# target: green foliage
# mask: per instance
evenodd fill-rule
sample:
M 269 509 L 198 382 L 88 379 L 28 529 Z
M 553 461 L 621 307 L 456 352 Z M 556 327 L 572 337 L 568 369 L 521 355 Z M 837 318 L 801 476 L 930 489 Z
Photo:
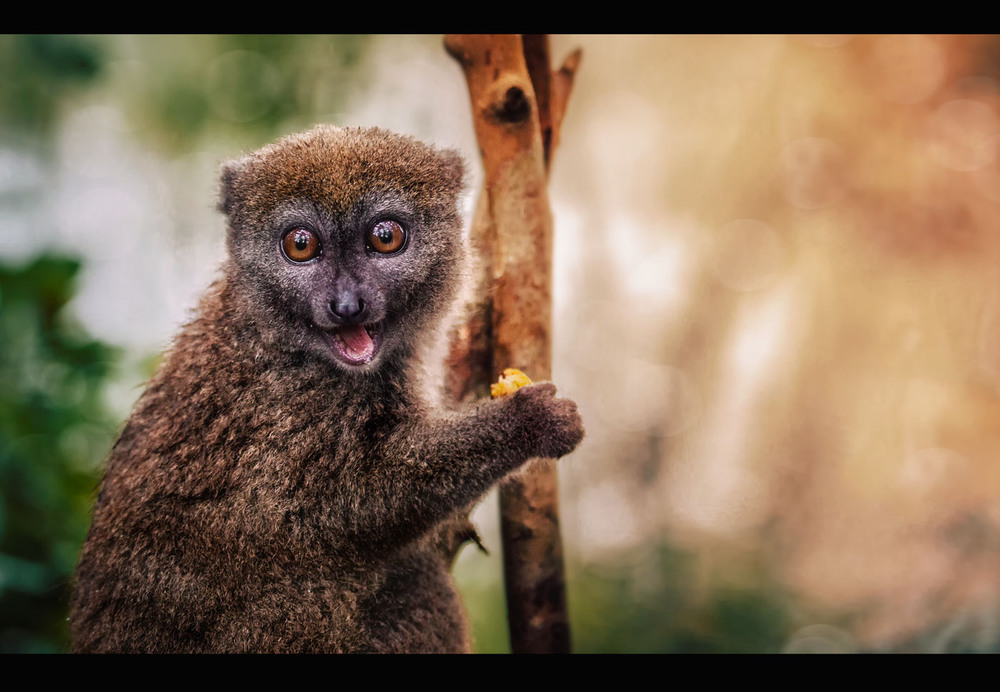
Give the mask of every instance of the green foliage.
M 766 571 L 756 567 L 726 563 L 729 579 L 701 577 L 695 556 L 665 544 L 648 547 L 634 562 L 617 566 L 612 563 L 580 569 L 571 574 L 568 594 L 574 652 L 582 653 L 780 653 L 792 627 L 789 598 L 768 576 Z
M 99 98 L 122 108 L 139 136 L 147 138 L 168 155 L 198 147 L 203 138 L 223 136 L 243 140 L 249 146 L 325 118 L 342 107 L 349 87 L 362 81 L 361 59 L 369 45 L 368 35 L 214 35 L 129 35 L 4 35 L 0 41 L 0 127 L 43 138 L 52 133 L 60 115 L 78 94 L 99 93 Z
M 201 35 L 193 36 L 148 36 L 137 42 L 133 37 L 107 38 L 110 51 L 136 68 L 132 78 L 123 80 L 122 104 L 141 135 L 150 139 L 167 154 L 195 148 L 202 139 L 223 137 L 241 146 L 256 146 L 263 141 L 330 117 L 330 112 L 341 109 L 349 87 L 364 78 L 357 65 L 368 43 L 368 36 L 248 35 Z
M 628 560 L 581 565 L 567 564 L 568 601 L 573 652 L 577 653 L 780 653 L 796 625 L 791 598 L 761 566 L 735 558 L 723 559 L 707 574 L 700 557 L 664 543 L 648 546 Z M 468 613 L 476 653 L 510 653 L 502 578 L 503 565 L 499 549 L 488 557 L 473 553 L 470 560 L 460 559 L 455 573 Z
M 507 625 L 506 603 L 502 578 L 503 568 L 502 555 L 498 535 L 489 555 L 485 555 L 470 545 L 464 548 L 454 569 L 455 579 L 468 615 L 473 648 L 476 653 L 510 653 L 510 646 Z
M 60 104 L 67 94 L 94 82 L 101 72 L 103 56 L 96 39 L 89 37 L 58 35 L 0 35 L 0 72 L 5 76 L 0 82 L 0 125 L 32 133 L 44 132 L 51 127 L 59 113 Z
M 102 403 L 102 389 L 110 373 L 117 353 L 110 347 L 92 339 L 62 317 L 62 309 L 72 296 L 78 261 L 45 255 L 24 268 L 0 265 L 0 414 L 0 651 L 58 651 L 66 648 L 66 618 L 70 579 L 87 529 L 99 464 L 111 446 L 116 425 Z

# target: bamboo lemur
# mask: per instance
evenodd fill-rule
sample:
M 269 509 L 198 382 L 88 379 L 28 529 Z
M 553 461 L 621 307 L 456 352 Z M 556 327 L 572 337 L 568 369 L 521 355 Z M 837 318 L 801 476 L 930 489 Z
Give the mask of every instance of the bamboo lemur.
M 555 397 L 552 384 L 533 385 L 460 413 L 435 410 L 424 398 L 419 385 L 422 353 L 453 300 L 466 261 L 457 202 L 464 170 L 459 156 L 386 131 L 319 126 L 223 166 L 220 208 L 228 218 L 227 253 L 221 276 L 202 299 L 197 316 L 180 332 L 111 451 L 78 568 L 70 618 L 74 650 L 81 652 L 448 652 L 471 648 L 464 613 L 449 572 L 470 507 L 498 481 L 533 457 L 560 457 L 574 449 L 584 434 L 574 402 Z

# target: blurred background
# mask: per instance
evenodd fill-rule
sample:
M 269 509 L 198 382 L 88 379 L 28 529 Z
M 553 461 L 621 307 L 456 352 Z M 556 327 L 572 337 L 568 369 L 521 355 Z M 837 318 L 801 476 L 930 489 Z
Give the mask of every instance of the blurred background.
M 553 59 L 584 49 L 549 183 L 555 221 L 554 381 L 581 406 L 588 438 L 560 467 L 560 496 L 573 643 L 578 652 L 721 652 L 1000 651 L 1000 69 L 1000 38 L 988 36 L 601 36 L 552 36 Z M 103 459 L 173 333 L 185 321 L 222 259 L 224 224 L 214 207 L 219 163 L 317 122 L 388 127 L 464 152 L 472 175 L 464 204 L 470 216 L 482 178 L 464 78 L 437 36 L 5 36 L 0 41 L 0 652 L 65 652 L 67 587 L 86 529 Z M 456 565 L 479 652 L 507 651 L 496 501 L 491 495 L 474 513 L 491 556 L 466 548 Z

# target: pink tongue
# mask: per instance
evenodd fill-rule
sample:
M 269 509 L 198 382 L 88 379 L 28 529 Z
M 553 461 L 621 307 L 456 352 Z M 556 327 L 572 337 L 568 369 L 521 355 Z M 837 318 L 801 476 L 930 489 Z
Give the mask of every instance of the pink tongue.
M 345 346 L 345 350 L 350 357 L 359 360 L 364 360 L 370 358 L 374 351 L 374 344 L 363 325 L 351 325 L 341 327 L 338 332 Z

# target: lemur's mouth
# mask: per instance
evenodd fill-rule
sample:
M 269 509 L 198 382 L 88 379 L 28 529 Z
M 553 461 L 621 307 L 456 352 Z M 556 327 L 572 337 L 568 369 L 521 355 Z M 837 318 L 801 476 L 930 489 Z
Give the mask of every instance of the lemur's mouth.
M 336 355 L 343 361 L 350 365 L 363 365 L 371 362 L 377 351 L 380 340 L 380 331 L 378 323 L 367 324 L 347 325 L 339 326 L 327 332 L 328 339 Z

